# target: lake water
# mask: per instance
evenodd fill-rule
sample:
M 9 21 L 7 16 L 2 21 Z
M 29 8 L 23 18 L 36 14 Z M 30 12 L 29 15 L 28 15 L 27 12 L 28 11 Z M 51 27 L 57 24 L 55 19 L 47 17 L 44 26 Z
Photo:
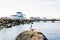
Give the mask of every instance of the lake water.
M 48 39 L 49 40 L 60 40 L 60 22 L 53 22 L 55 23 L 49 22 L 33 22 L 35 23 L 31 26 L 34 26 L 31 28 L 39 31 L 43 33 Z M 21 32 L 25 30 L 29 30 L 30 26 L 30 24 L 26 24 L 22 25 L 14 26 L 12 28 L 8 28 L 0 30 L 0 40 L 14 40 L 17 35 L 21 33 Z

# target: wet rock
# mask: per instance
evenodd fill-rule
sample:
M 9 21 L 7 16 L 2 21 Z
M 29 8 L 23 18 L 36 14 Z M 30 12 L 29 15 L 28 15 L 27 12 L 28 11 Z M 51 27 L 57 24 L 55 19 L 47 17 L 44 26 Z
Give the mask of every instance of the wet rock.
M 11 28 L 13 26 L 11 24 L 7 24 L 9 25 L 5 28 Z
M 0 30 L 3 29 L 3 26 L 0 26 Z
M 48 40 L 41 32 L 29 30 L 27 30 L 23 32 L 18 35 L 15 40 Z

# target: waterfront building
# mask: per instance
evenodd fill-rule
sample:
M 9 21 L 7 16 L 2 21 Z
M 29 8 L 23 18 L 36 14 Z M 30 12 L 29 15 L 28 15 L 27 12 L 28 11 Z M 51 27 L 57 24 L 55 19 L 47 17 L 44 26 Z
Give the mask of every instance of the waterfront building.
M 16 12 L 16 15 L 12 15 L 13 19 L 26 19 L 26 18 L 23 14 L 22 12 Z

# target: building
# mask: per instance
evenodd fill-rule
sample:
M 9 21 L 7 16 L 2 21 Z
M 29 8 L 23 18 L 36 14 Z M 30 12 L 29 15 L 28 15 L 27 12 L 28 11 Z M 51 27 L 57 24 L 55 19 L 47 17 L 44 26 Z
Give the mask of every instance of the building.
M 13 19 L 26 19 L 26 18 L 23 14 L 22 12 L 16 12 L 16 15 L 12 15 Z
M 42 18 L 38 17 L 30 17 L 29 20 L 40 20 Z

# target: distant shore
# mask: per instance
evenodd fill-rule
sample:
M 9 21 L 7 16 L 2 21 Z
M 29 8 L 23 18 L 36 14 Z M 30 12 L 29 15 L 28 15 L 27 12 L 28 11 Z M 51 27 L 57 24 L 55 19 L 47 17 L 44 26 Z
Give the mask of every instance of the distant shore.
M 32 18 L 28 19 L 13 19 L 6 17 L 2 17 L 4 18 L 0 18 L 0 29 L 6 28 L 10 28 L 10 27 L 22 24 L 28 24 L 32 22 L 39 21 L 44 21 L 44 22 L 48 21 L 52 21 L 52 22 L 56 21 L 60 21 L 60 19 L 36 19 Z

